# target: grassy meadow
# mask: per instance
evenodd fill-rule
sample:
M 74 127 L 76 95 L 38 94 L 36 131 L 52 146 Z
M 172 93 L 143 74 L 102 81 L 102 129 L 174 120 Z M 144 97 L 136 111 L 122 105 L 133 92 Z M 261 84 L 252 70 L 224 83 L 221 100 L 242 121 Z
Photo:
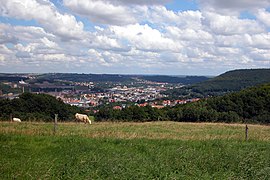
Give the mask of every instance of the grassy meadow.
M 59 123 L 55 135 L 53 123 L 20 123 L 0 122 L 0 179 L 270 179 L 270 126 L 249 125 L 249 139 L 245 142 L 245 125 L 233 124 L 189 123 L 165 122 L 137 123 L 95 123 L 90 125 L 71 123 Z

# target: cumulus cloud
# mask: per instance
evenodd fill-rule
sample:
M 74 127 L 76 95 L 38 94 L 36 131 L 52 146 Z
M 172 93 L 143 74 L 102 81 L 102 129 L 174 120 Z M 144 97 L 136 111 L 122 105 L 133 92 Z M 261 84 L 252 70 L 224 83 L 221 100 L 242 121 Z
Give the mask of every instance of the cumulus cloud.
M 145 51 L 179 51 L 181 47 L 181 44 L 172 40 L 172 39 L 166 37 L 161 33 L 157 30 L 150 27 L 147 24 L 143 25 L 136 24 L 134 25 L 130 25 L 123 27 L 117 26 L 113 26 L 109 27 L 112 33 L 113 32 L 116 36 L 116 37 L 123 40 L 128 41 L 129 45 L 138 49 Z
M 252 35 L 252 45 L 251 43 L 252 47 L 254 47 L 260 49 L 265 49 L 263 50 L 267 49 L 270 50 L 270 33 L 268 32 L 269 33 L 264 33 Z
M 268 27 L 270 27 L 270 12 L 269 12 L 264 9 L 259 9 L 256 14 L 257 19 L 262 23 L 266 25 Z
M 6 30 L 8 26 L 9 25 L 1 24 L 0 25 L 0 44 L 5 44 L 7 43 L 16 44 L 18 40 L 11 32 L 7 31 Z
M 147 6 L 158 6 L 169 2 L 172 0 L 150 0 L 146 1 L 142 0 L 63 0 L 64 5 L 77 14 L 88 18 L 90 21 L 101 24 L 116 25 L 125 25 L 137 23 L 140 19 L 141 13 L 147 9 Z
M 49 64 L 60 67 L 57 63 L 67 64 L 62 68 L 71 69 L 76 65 L 88 67 L 97 66 L 99 65 L 104 66 L 109 66 L 113 63 L 116 63 L 120 55 L 116 53 L 112 54 L 110 51 L 114 50 L 118 51 L 122 49 L 121 44 L 119 44 L 117 40 L 105 35 L 104 32 L 89 34 L 84 41 L 71 41 L 67 43 L 61 40 L 61 38 L 49 33 L 46 33 L 43 28 L 39 27 L 29 26 L 13 26 L 0 23 L 0 33 L 5 34 L 9 33 L 13 39 L 18 40 L 12 44 L 14 45 L 8 48 L 4 45 L 0 46 L 1 62 L 2 60 L 3 67 L 8 67 L 10 62 L 16 61 L 16 66 L 24 66 L 24 68 L 30 69 L 32 73 L 32 71 L 37 69 L 37 67 L 44 67 L 48 68 Z M 88 48 L 95 48 L 98 53 L 98 48 L 102 55 L 103 60 L 98 59 L 97 56 L 90 56 L 89 52 L 87 52 Z M 6 35 L 4 37 L 0 39 L 7 39 Z M 48 70 L 54 69 L 51 66 Z M 108 53 L 103 54 L 103 51 Z M 7 42 L 3 42 L 4 44 Z
M 2 16 L 19 19 L 34 20 L 38 23 L 32 26 L 20 25 L 13 25 L 6 23 L 0 23 L 0 70 L 12 69 L 19 72 L 23 71 L 38 72 L 74 72 L 97 73 L 140 73 L 163 74 L 210 74 L 216 74 L 232 68 L 269 67 L 270 52 L 269 11 L 265 9 L 270 1 L 262 0 L 255 5 L 253 1 L 216 1 L 210 0 L 201 2 L 202 9 L 182 11 L 169 10 L 163 5 L 170 0 L 145 1 L 125 0 L 63 0 L 64 7 L 55 6 L 52 2 L 45 0 L 12 0 L 8 1 L 0 1 L 0 12 Z M 251 19 L 246 19 L 239 18 L 239 11 L 249 9 L 255 18 Z M 76 19 L 82 20 L 84 24 Z
M 122 25 L 135 23 L 137 21 L 136 20 L 129 11 L 126 7 L 119 5 L 115 5 L 113 4 L 109 1 L 103 1 L 99 0 L 95 1 L 91 0 L 64 0 L 63 2 L 65 6 L 66 6 L 76 13 L 80 15 L 85 16 L 91 21 L 96 23 L 107 24 Z
M 6 55 L 10 55 L 13 54 L 12 50 L 11 50 L 4 45 L 2 44 L 0 44 L 0 52 L 2 59 L 1 57 L 2 61 L 6 59 L 5 57 Z
M 270 7 L 270 0 L 261 0 L 257 1 L 251 0 L 199 0 L 200 4 L 205 7 L 207 8 L 216 9 L 221 9 L 240 10 L 250 10 L 260 8 Z
M 148 1 L 142 0 L 106 0 L 111 2 L 114 3 L 119 3 L 127 5 L 133 4 L 138 5 L 160 5 L 173 1 L 171 0 L 146 0 Z
M 64 50 L 59 47 L 58 43 L 61 42 L 60 38 L 57 38 L 53 35 L 45 32 L 43 28 L 30 26 L 15 26 L 0 24 L 4 33 L 8 33 L 12 34 L 13 39 L 14 38 L 18 40 L 11 46 L 4 48 L 9 50 L 1 53 L 8 61 L 5 61 L 5 67 L 11 66 L 11 65 L 15 66 L 40 65 L 49 64 L 48 58 L 43 58 L 47 56 L 52 56 L 53 54 L 57 54 L 60 52 L 65 53 Z M 61 59 L 62 63 L 65 59 Z
M 180 41 L 185 41 L 207 44 L 211 43 L 213 40 L 213 35 L 206 31 L 201 29 L 197 30 L 189 28 L 187 28 L 185 29 L 174 26 L 168 26 L 170 27 L 166 27 L 166 29 L 168 36 L 170 36 L 171 39 L 177 39 Z
M 150 8 L 146 11 L 145 15 L 150 23 L 155 24 L 162 27 L 166 26 L 170 26 L 174 25 L 183 28 L 201 29 L 202 14 L 200 11 L 190 11 L 176 12 L 169 10 L 168 10 L 163 6 L 156 6 Z
M 230 35 L 239 34 L 249 33 L 253 34 L 260 33 L 264 32 L 266 30 L 264 28 L 260 26 L 258 22 L 254 20 L 244 19 L 240 19 L 236 16 L 221 15 L 217 13 L 211 12 L 204 12 L 203 15 L 204 17 L 203 24 L 209 28 L 216 34 Z
M 0 14 L 3 16 L 12 17 L 18 19 L 30 20 L 34 19 L 43 27 L 49 32 L 59 36 L 64 40 L 75 39 L 81 39 L 83 34 L 84 34 L 83 29 L 84 26 L 82 22 L 78 22 L 73 15 L 67 14 L 62 14 L 58 12 L 56 8 L 53 4 L 46 0 L 9 0 L 7 1 L 0 1 Z

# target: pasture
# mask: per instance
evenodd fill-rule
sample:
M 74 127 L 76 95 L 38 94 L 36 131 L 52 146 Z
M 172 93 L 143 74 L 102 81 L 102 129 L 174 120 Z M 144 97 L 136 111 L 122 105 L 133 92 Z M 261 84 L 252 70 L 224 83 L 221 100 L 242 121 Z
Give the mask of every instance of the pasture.
M 137 123 L 95 123 L 90 125 L 71 123 L 58 123 L 56 134 L 53 133 L 54 125 L 49 123 L 20 123 L 0 122 L 0 179 L 123 179 L 270 179 L 270 126 L 249 125 L 249 139 L 245 142 L 245 125 L 233 124 L 189 123 L 165 122 Z

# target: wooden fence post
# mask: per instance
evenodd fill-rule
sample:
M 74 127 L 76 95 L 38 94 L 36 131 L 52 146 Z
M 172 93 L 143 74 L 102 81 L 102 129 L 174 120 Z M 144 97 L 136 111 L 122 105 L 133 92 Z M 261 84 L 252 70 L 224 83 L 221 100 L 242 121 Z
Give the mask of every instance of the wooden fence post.
M 54 125 L 54 134 L 56 134 L 57 128 L 57 122 L 58 114 L 55 114 Z
M 248 126 L 246 124 L 245 131 L 245 139 L 247 142 L 248 138 Z

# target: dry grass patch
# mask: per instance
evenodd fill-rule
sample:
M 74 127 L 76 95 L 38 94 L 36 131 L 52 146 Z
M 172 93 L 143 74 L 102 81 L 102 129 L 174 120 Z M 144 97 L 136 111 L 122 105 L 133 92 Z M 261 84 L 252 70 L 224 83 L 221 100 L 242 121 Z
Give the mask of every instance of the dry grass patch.
M 206 123 L 192 123 L 170 122 L 158 122 L 136 123 L 129 122 L 123 123 L 103 122 L 101 123 L 95 123 L 91 125 L 72 123 L 59 123 L 57 127 L 57 136 L 80 136 L 94 138 L 108 138 L 131 139 L 137 138 L 158 139 L 169 139 L 192 140 L 201 140 L 222 139 L 231 140 L 229 139 L 239 140 L 243 140 L 245 136 L 245 124 Z M 32 123 L 28 122 L 20 123 L 0 122 L 0 132 L 6 134 L 16 134 L 39 135 L 53 135 L 53 123 Z M 270 141 L 270 126 L 254 125 L 248 125 L 249 129 L 249 140 L 255 140 Z

